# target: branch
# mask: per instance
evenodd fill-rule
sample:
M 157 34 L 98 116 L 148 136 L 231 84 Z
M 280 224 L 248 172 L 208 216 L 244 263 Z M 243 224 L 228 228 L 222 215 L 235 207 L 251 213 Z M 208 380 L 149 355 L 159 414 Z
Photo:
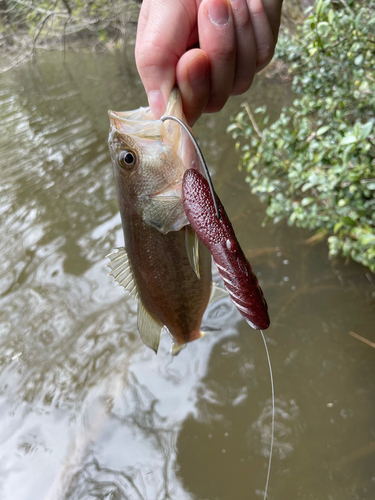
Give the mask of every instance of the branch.
M 339 0 L 352 16 L 354 17 L 354 13 L 350 7 L 348 5 L 345 0 Z
M 50 11 L 44 9 L 39 7 L 37 7 L 29 3 L 22 0 L 13 0 L 17 3 L 16 4 L 22 5 L 29 8 L 30 9 L 35 12 L 35 11 L 44 14 L 49 14 L 54 13 L 59 15 L 60 16 L 66 17 L 68 15 L 67 14 L 60 12 L 56 13 L 54 10 Z
M 255 131 L 262 140 L 264 140 L 264 137 L 255 120 L 248 104 L 249 103 L 244 103 L 243 105 L 253 126 Z
M 34 36 L 31 49 L 22 57 L 19 59 L 13 62 L 11 65 L 4 69 L 0 71 L 0 73 L 4 73 L 9 71 L 32 56 L 34 53 L 37 41 L 45 24 L 47 20 L 55 14 L 54 10 L 48 13 L 39 24 L 39 28 L 37 31 L 35 36 Z M 56 0 L 54 5 L 54 9 L 55 8 L 57 1 L 58 0 Z
M 353 337 L 357 339 L 370 346 L 371 347 L 375 348 L 375 343 L 374 343 L 363 337 L 359 335 L 352 331 L 347 332 Z
M 66 20 L 63 27 L 63 61 L 65 64 L 66 46 L 66 29 L 67 25 L 71 18 L 72 12 L 69 4 L 67 0 L 62 0 L 62 1 L 66 8 L 68 12 L 69 16 Z
M 67 11 L 68 11 L 69 17 L 71 17 L 72 13 L 71 8 L 67 0 L 62 0 L 63 3 Z

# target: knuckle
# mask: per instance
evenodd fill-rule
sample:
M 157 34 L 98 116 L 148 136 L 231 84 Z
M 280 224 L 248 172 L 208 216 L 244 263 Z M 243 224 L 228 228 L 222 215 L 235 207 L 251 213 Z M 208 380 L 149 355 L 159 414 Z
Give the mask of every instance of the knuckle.
M 164 57 L 163 53 L 154 49 L 152 51 L 152 45 L 148 43 L 144 43 L 141 47 L 136 48 L 135 55 L 138 69 L 142 69 L 146 68 L 151 65 L 156 65 L 156 66 L 160 65 L 163 61 Z
M 257 71 L 259 71 L 269 64 L 273 57 L 275 48 L 273 44 L 263 44 L 258 48 L 257 53 Z
M 178 59 L 172 51 L 170 51 L 154 42 L 146 42 L 135 49 L 135 56 L 137 68 L 141 76 L 145 78 L 151 78 L 167 68 L 176 64 Z
M 228 42 L 230 43 L 225 43 L 212 52 L 213 56 L 217 59 L 225 61 L 232 60 L 234 56 L 235 58 L 236 48 L 235 43 L 232 43 Z
M 252 77 L 248 79 L 242 79 L 235 82 L 231 95 L 236 96 L 236 95 L 240 95 L 246 92 L 251 86 L 253 79 Z
M 205 113 L 216 113 L 222 110 L 226 102 L 226 100 L 224 101 L 215 101 L 209 102 L 205 109 Z
M 210 55 L 210 59 L 222 61 L 227 61 L 231 60 L 235 57 L 236 51 L 236 44 L 235 39 L 231 37 L 225 38 L 224 37 L 217 40 L 221 43 L 218 43 L 211 47 L 209 51 Z
M 251 24 L 249 12 L 247 7 L 246 4 L 242 4 L 237 7 L 237 5 L 233 10 L 233 14 L 235 27 L 236 31 L 246 31 L 250 28 Z

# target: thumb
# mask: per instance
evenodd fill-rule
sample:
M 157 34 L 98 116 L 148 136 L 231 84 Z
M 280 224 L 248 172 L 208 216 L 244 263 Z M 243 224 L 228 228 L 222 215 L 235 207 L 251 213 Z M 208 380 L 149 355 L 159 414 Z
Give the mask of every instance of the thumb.
M 188 0 L 184 2 L 176 2 L 176 0 L 145 0 L 142 7 L 136 43 L 135 55 L 137 67 L 148 97 L 150 106 L 155 118 L 159 119 L 164 112 L 172 89 L 176 80 L 176 67 L 180 58 L 185 51 L 190 36 L 193 17 L 196 8 L 194 0 Z

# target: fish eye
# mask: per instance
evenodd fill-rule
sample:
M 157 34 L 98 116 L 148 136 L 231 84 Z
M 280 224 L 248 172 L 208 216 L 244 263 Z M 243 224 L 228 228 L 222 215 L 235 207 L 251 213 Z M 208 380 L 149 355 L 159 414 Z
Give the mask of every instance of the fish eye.
M 135 165 L 136 161 L 136 157 L 135 153 L 131 151 L 124 150 L 120 152 L 118 159 L 121 166 L 127 169 L 131 168 Z

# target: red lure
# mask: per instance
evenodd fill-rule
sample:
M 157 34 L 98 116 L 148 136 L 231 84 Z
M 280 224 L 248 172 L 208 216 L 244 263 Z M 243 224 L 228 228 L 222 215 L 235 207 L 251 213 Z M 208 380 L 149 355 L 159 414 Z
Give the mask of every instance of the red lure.
M 195 169 L 188 169 L 184 175 L 182 185 L 182 195 L 184 208 L 187 218 L 198 237 L 210 252 L 222 278 L 232 301 L 245 319 L 254 329 L 267 329 L 270 324 L 267 304 L 257 279 L 237 240 L 231 223 L 219 198 L 215 194 L 220 216 L 219 220 L 217 216 L 214 203 L 207 180 Z

